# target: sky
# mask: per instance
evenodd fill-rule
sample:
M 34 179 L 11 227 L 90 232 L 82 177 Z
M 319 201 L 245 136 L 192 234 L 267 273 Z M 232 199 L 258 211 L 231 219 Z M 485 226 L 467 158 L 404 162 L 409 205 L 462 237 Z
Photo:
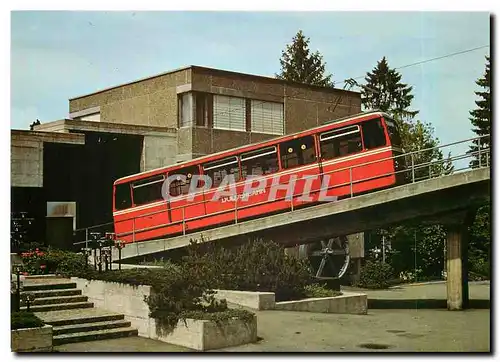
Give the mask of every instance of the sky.
M 11 129 L 27 129 L 36 118 L 43 123 L 68 117 L 70 98 L 188 65 L 198 65 L 273 77 L 280 69 L 279 59 L 282 51 L 300 28 L 309 39 L 311 51 L 319 50 L 327 64 L 326 68 L 340 88 L 344 79 L 362 76 L 375 67 L 377 62 L 385 56 L 393 68 L 490 44 L 490 15 L 485 12 L 139 12 L 55 12 L 51 11 L 33 12 L 18 11 L 11 13 Z M 420 111 L 418 119 L 431 123 L 440 142 L 448 143 L 474 136 L 469 119 L 469 111 L 475 107 L 476 80 L 484 74 L 486 56 L 491 50 L 487 47 L 478 50 L 401 69 L 402 81 L 413 86 L 414 99 L 412 108 Z

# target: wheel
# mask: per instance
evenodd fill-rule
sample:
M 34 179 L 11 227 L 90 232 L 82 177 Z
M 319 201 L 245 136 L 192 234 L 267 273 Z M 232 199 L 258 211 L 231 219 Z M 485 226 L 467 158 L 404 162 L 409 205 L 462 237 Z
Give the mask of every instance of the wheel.
M 312 267 L 316 278 L 336 278 L 340 279 L 346 272 L 350 261 L 349 251 L 347 237 L 343 236 L 308 244 L 300 245 L 299 248 L 299 257 L 310 261 Z

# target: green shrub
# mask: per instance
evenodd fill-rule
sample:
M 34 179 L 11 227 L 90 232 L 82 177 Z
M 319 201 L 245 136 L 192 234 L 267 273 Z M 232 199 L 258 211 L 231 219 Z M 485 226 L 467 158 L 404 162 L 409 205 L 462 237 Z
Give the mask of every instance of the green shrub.
M 49 249 L 45 252 L 35 249 L 36 250 L 20 254 L 23 262 L 23 271 L 31 275 L 47 274 L 51 274 L 55 273 L 60 274 L 70 274 L 74 271 L 80 271 L 87 268 L 85 257 L 83 254 L 54 249 Z
M 341 291 L 336 291 L 328 288 L 326 285 L 315 284 L 306 285 L 304 289 L 306 297 L 311 298 L 316 298 L 333 297 L 342 295 Z
M 372 289 L 383 289 L 388 287 L 391 285 L 391 281 L 394 280 L 394 270 L 389 264 L 381 262 L 375 261 L 367 261 L 365 265 L 362 267 L 359 279 L 355 286 Z
M 43 326 L 45 324 L 38 317 L 31 312 L 23 311 L 18 312 L 11 312 L 11 330 L 26 328 L 34 328 Z
M 490 280 L 490 262 L 481 258 L 472 258 L 469 261 L 469 280 Z
M 234 290 L 274 292 L 276 301 L 299 299 L 306 296 L 304 288 L 312 282 L 310 266 L 308 262 L 286 254 L 282 246 L 271 241 L 256 240 L 233 248 L 227 248 L 215 243 L 198 244 L 194 242 L 188 249 L 188 256 L 184 258 L 184 264 L 191 268 L 196 268 L 203 271 L 211 279 L 213 288 Z

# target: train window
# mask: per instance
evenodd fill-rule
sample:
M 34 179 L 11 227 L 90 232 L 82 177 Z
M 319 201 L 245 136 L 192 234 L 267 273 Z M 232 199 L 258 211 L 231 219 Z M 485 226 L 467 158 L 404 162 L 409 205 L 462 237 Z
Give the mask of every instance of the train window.
M 361 133 L 358 125 L 354 125 L 323 133 L 320 136 L 320 144 L 322 159 L 328 159 L 345 156 L 351 154 L 361 151 L 362 149 Z
M 115 187 L 115 206 L 116 210 L 122 210 L 128 208 L 130 208 L 132 205 L 131 195 L 130 190 L 130 186 L 129 182 L 124 184 L 117 184 Z
M 386 139 L 384 131 L 382 124 L 381 119 L 373 119 L 362 123 L 363 138 L 365 149 L 371 149 L 387 145 L 386 144 Z
M 397 126 L 394 120 L 386 118 L 387 119 L 385 119 L 390 140 L 392 145 L 395 146 L 401 146 L 402 144 L 400 134 Z
M 312 163 L 316 161 L 315 153 L 314 138 L 313 136 L 308 136 L 296 139 L 280 144 L 280 150 L 282 166 L 284 169 Z
M 158 201 L 162 199 L 162 190 L 163 182 L 165 178 L 164 175 L 158 175 L 141 180 L 134 183 L 132 187 L 133 189 L 133 201 L 135 205 L 141 205 Z
M 175 175 L 179 176 L 183 174 L 186 178 L 184 182 L 181 177 L 176 178 L 170 183 L 169 190 L 171 197 L 188 194 L 191 181 L 193 175 L 198 175 L 199 171 L 198 166 L 192 166 L 170 172 L 169 176 Z
M 208 163 L 203 166 L 204 174 L 209 176 L 212 181 L 212 187 L 218 187 L 221 183 L 224 178 L 229 175 L 233 175 L 235 182 L 239 181 L 239 169 L 238 160 L 236 156 Z
M 277 150 L 276 146 L 271 146 L 273 147 L 269 147 L 245 153 L 240 156 L 242 173 L 242 177 L 245 178 L 249 175 L 256 176 L 265 175 L 279 171 L 278 170 L 278 163 Z

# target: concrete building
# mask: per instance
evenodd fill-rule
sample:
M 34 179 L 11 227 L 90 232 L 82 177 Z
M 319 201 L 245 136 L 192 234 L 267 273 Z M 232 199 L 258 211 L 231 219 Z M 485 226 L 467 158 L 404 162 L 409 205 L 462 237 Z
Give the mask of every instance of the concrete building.
M 11 163 L 12 210 L 21 210 L 35 215 L 39 223 L 47 225 L 46 217 L 59 215 L 54 210 L 65 210 L 66 217 L 71 216 L 77 229 L 112 221 L 112 184 L 117 178 L 187 160 L 231 148 L 265 140 L 317 126 L 327 121 L 361 112 L 361 98 L 359 93 L 337 89 L 312 86 L 265 77 L 195 66 L 190 66 L 70 99 L 68 118 L 35 126 L 34 132 L 12 130 Z M 54 208 L 52 202 L 65 203 L 72 206 Z M 55 235 L 47 229 L 45 235 Z

